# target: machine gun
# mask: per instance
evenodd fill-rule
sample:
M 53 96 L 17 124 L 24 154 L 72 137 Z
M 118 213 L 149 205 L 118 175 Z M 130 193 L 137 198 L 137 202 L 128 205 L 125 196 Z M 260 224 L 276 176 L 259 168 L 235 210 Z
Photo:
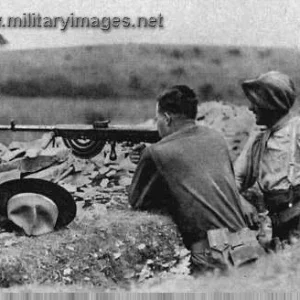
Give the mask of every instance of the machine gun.
M 157 130 L 147 128 L 139 126 L 117 125 L 109 125 L 109 121 L 97 121 L 92 124 L 74 124 L 52 125 L 18 125 L 13 121 L 11 121 L 10 125 L 0 125 L 0 131 L 21 131 L 44 132 L 53 132 L 53 139 L 61 136 L 66 146 L 71 149 L 74 155 L 81 158 L 90 158 L 99 154 L 107 142 L 109 142 L 111 146 L 111 150 L 110 157 L 112 161 L 117 158 L 115 148 L 117 142 L 124 142 L 126 141 L 134 143 L 138 143 L 142 142 L 149 143 L 154 143 L 160 140 Z

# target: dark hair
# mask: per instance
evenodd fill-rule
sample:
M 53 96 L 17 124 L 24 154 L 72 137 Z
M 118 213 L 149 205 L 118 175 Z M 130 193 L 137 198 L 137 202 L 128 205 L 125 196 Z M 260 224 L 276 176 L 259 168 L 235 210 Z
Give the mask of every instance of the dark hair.
M 159 95 L 157 99 L 158 103 L 158 108 L 160 112 L 166 112 L 184 116 L 185 117 L 191 119 L 195 119 L 197 114 L 197 110 L 198 100 L 195 93 L 192 89 L 185 85 L 175 85 L 165 91 L 160 95 Z

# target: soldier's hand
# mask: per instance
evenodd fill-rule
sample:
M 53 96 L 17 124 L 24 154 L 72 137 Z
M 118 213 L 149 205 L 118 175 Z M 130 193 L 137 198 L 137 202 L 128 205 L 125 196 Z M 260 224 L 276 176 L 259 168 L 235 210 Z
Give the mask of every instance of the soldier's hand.
M 137 164 L 139 163 L 143 150 L 146 148 L 146 144 L 142 143 L 139 144 L 134 147 L 133 147 L 132 151 L 129 155 L 129 157 L 132 163 Z
M 273 231 L 272 225 L 272 221 L 270 217 L 268 216 L 268 212 L 267 210 L 264 212 L 262 212 L 258 214 L 259 224 L 259 228 L 257 236 L 257 238 L 259 242 L 264 248 L 268 248 L 270 245 L 272 241 Z
M 258 216 L 258 214 L 256 208 L 247 201 L 244 197 L 240 196 L 242 207 L 243 212 L 247 225 L 252 229 L 258 228 L 259 221 Z

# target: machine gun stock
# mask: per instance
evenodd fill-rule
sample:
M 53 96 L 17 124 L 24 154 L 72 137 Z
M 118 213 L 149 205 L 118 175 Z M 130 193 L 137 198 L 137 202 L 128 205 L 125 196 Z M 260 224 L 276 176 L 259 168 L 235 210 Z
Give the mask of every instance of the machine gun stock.
M 10 125 L 0 125 L 0 131 L 17 131 L 48 132 L 53 132 L 53 138 L 57 137 L 61 137 L 67 147 L 72 149 L 72 153 L 76 156 L 82 158 L 90 158 L 95 156 L 100 153 L 107 141 L 111 143 L 111 155 L 113 160 L 115 153 L 115 144 L 118 142 L 122 142 L 126 141 L 134 143 L 146 142 L 147 143 L 154 143 L 160 140 L 157 130 L 146 128 L 141 126 L 125 125 L 109 125 L 109 121 L 97 121 L 92 124 L 73 124 L 51 125 L 18 125 L 13 121 L 11 121 Z

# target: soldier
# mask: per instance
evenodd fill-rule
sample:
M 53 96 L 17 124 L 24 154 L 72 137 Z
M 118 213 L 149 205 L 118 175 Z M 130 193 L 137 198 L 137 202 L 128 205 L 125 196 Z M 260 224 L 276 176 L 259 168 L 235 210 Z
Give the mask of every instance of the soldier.
M 262 130 L 249 139 L 248 143 L 235 163 L 235 170 L 238 189 L 241 193 L 257 183 L 263 195 L 263 201 L 261 209 L 261 216 L 267 217 L 268 213 L 272 221 L 273 231 L 273 237 L 278 237 L 275 239 L 294 241 L 299 234 L 300 196 L 300 121 L 299 117 L 292 117 L 290 110 L 294 103 L 296 96 L 294 84 L 288 76 L 279 72 L 271 71 L 256 78 L 242 83 L 242 87 L 247 97 L 250 101 L 250 105 L 249 109 L 255 114 L 256 120 L 256 124 L 262 126 Z
M 233 168 L 226 143 L 222 136 L 210 128 L 196 125 L 195 119 L 197 114 L 197 99 L 195 93 L 188 86 L 172 86 L 157 98 L 156 115 L 158 132 L 162 139 L 157 143 L 145 148 L 137 167 L 129 193 L 129 202 L 134 209 L 147 210 L 163 210 L 168 212 L 176 223 L 181 234 L 186 247 L 191 250 L 191 273 L 196 274 L 217 268 L 225 271 L 230 265 L 230 261 L 237 265 L 254 260 L 258 257 L 259 247 L 255 234 L 246 227 L 238 192 L 235 183 Z

